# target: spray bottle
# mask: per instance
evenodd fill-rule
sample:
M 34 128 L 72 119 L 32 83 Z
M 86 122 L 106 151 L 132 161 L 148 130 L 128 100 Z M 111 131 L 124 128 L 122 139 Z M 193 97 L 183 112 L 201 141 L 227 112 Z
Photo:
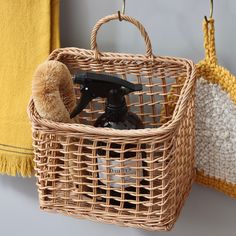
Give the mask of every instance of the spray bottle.
M 71 114 L 71 118 L 75 117 L 78 114 L 87 106 L 90 101 L 98 97 L 102 98 L 106 98 L 106 103 L 105 112 L 95 121 L 94 126 L 97 127 L 104 127 L 124 130 L 125 129 L 142 129 L 144 126 L 141 120 L 136 114 L 129 111 L 126 104 L 125 96 L 132 92 L 142 90 L 142 84 L 134 84 L 119 78 L 105 74 L 101 74 L 86 72 L 87 73 L 77 74 L 74 78 L 74 83 L 80 84 L 81 97 L 77 106 Z M 109 190 L 106 188 L 108 176 L 107 175 L 107 153 L 104 141 L 97 144 L 102 147 L 97 152 L 98 174 L 100 188 L 99 189 L 101 196 L 105 196 L 107 191 L 109 191 L 111 196 L 110 203 L 114 205 L 118 205 L 123 204 L 124 207 L 129 208 L 134 208 L 135 204 L 129 203 L 136 200 L 135 194 L 137 189 L 133 186 L 136 182 L 135 178 L 131 178 L 136 175 L 135 165 L 135 160 L 137 153 L 134 151 L 138 144 L 125 144 L 125 149 L 130 150 L 124 153 L 124 159 L 126 160 L 122 169 L 120 166 L 120 153 L 115 151 L 120 149 L 122 145 L 115 143 L 110 144 L 109 159 L 109 173 L 113 173 L 109 177 L 110 182 L 109 186 Z M 120 194 L 122 178 L 121 177 L 121 170 L 127 174 L 123 178 L 123 184 L 125 181 L 125 199 L 130 201 L 125 201 L 121 204 Z M 148 190 L 141 187 L 139 193 L 147 194 Z M 140 180 L 141 185 L 148 185 L 148 181 L 144 180 Z M 141 176 L 146 176 L 146 171 L 142 170 Z M 141 152 L 142 159 L 145 159 L 145 153 Z M 139 198 L 143 201 L 146 200 L 143 196 Z M 107 201 L 104 197 L 102 201 Z M 141 161 L 144 166 L 146 164 L 142 161 Z

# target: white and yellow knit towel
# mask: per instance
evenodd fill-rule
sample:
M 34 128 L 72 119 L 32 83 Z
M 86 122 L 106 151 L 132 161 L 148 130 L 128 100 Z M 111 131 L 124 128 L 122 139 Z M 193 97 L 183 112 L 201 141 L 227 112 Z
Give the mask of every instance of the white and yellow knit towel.
M 197 182 L 219 190 L 233 197 L 236 197 L 236 77 L 227 70 L 217 64 L 215 45 L 214 18 L 208 20 L 204 19 L 203 26 L 204 33 L 205 59 L 200 62 L 197 66 L 199 79 L 197 83 L 196 96 L 196 156 Z

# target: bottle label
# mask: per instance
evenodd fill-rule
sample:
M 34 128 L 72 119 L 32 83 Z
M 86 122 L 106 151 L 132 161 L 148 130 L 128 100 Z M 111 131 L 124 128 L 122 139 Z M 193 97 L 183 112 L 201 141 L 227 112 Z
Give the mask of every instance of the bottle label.
M 99 174 L 98 175 L 101 182 L 105 185 L 107 185 L 108 180 L 111 181 L 110 186 L 116 188 L 120 188 L 121 190 L 121 186 L 128 187 L 131 185 L 129 184 L 135 184 L 137 175 L 137 173 L 139 177 L 143 177 L 143 173 L 142 169 L 138 170 L 134 168 L 137 166 L 137 160 L 130 160 L 124 161 L 124 165 L 122 167 L 120 161 L 115 160 L 111 160 L 108 162 L 106 162 L 105 158 L 101 158 L 97 158 Z M 140 162 L 138 166 L 141 166 L 142 162 L 140 159 Z M 139 179 L 140 183 L 141 179 Z M 109 172 L 109 177 L 108 175 Z

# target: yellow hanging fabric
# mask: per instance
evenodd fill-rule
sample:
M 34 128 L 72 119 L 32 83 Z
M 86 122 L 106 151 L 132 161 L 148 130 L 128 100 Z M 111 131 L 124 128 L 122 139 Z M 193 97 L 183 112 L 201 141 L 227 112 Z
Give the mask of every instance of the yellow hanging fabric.
M 33 168 L 33 154 L 30 124 L 26 112 L 27 103 L 31 94 L 31 87 L 32 75 L 37 65 L 46 59 L 49 53 L 55 48 L 59 47 L 59 0 L 10 0 L 6 1 L 0 1 L 0 13 L 1 17 L 0 26 L 0 43 L 1 47 L 0 60 L 0 140 L 0 174 L 31 176 Z
M 199 62 L 197 66 L 198 74 L 199 80 L 198 78 L 196 93 L 196 152 L 197 182 L 216 189 L 223 192 L 232 197 L 236 197 L 236 127 L 235 123 L 236 119 L 236 77 L 233 75 L 226 69 L 218 65 L 217 60 L 215 46 L 215 36 L 214 19 L 210 18 L 208 21 L 204 19 L 203 24 L 205 55 L 205 59 Z

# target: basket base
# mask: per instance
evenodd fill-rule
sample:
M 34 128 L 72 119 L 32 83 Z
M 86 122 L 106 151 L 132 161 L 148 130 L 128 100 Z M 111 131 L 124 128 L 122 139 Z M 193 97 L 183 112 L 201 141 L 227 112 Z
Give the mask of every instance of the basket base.
M 63 215 L 75 218 L 82 220 L 89 220 L 94 222 L 98 222 L 108 224 L 113 224 L 122 227 L 129 227 L 146 230 L 147 231 L 152 231 L 150 232 L 159 231 L 164 232 L 169 231 L 174 227 L 176 220 L 175 220 L 168 224 L 167 225 L 151 227 L 149 225 L 145 224 L 139 224 L 133 223 L 126 221 L 121 222 L 123 221 L 114 220 L 115 216 L 111 217 L 114 219 L 105 219 L 104 217 L 94 216 L 94 213 L 93 213 L 86 215 L 81 215 L 75 214 L 72 212 L 64 210 L 57 210 L 50 208 L 46 208 L 40 207 L 41 209 L 42 210 L 49 213 L 54 213 L 54 214 L 58 213 Z M 134 221 L 134 219 L 131 220 Z

